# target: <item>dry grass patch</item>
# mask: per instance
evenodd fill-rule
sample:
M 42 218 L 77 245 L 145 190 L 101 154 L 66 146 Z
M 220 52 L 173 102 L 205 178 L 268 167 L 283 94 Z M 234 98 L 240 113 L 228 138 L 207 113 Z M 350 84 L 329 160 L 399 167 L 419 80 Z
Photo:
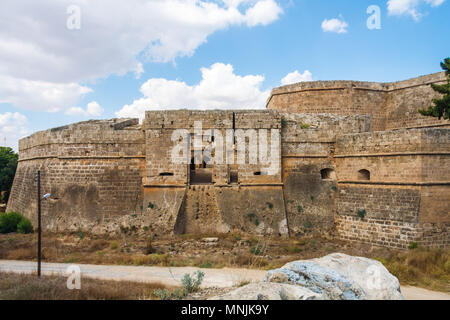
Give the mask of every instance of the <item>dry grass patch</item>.
M 393 252 L 377 259 L 384 264 L 389 271 L 398 278 L 402 284 L 424 287 L 433 290 L 450 292 L 450 251 L 443 249 L 433 249 L 420 247 L 413 250 Z
M 170 260 L 168 256 L 163 254 L 159 254 L 155 253 L 156 254 L 144 255 L 140 255 L 133 257 L 132 262 L 133 265 L 137 265 L 139 266 L 143 265 L 154 266 L 166 266 L 170 264 Z
M 14 249 L 8 252 L 5 258 L 9 260 L 31 260 L 35 258 L 37 254 L 37 251 L 32 248 L 17 248 L 19 249 Z
M 81 290 L 68 290 L 66 284 L 67 278 L 59 276 L 43 276 L 39 279 L 36 275 L 30 275 L 7 273 L 0 273 L 0 300 L 125 300 L 158 299 L 154 294 L 155 290 L 168 288 L 160 283 L 139 283 L 123 281 L 109 281 L 85 278 L 81 279 Z
M 259 236 L 236 233 L 213 235 L 215 234 L 149 237 L 149 235 L 123 234 L 112 236 L 99 236 L 86 233 L 81 237 L 76 233 L 63 233 L 59 234 L 47 233 L 43 235 L 44 262 L 56 262 L 115 265 L 164 266 L 176 267 L 191 266 L 206 268 L 222 268 L 275 269 L 291 261 L 318 258 L 334 252 L 339 252 L 354 256 L 361 256 L 382 261 L 389 271 L 398 277 L 402 284 L 408 284 L 441 291 L 448 291 L 450 270 L 449 249 L 444 250 L 420 248 L 406 251 L 376 247 L 368 244 L 333 239 L 332 235 L 326 236 L 314 235 L 310 236 L 285 238 L 273 236 Z M 0 259 L 36 260 L 36 235 L 9 234 L 0 236 Z M 206 237 L 217 237 L 218 241 L 211 244 L 201 240 Z
M 91 242 L 89 249 L 91 251 L 99 251 L 104 249 L 109 246 L 109 242 L 103 239 L 97 239 Z

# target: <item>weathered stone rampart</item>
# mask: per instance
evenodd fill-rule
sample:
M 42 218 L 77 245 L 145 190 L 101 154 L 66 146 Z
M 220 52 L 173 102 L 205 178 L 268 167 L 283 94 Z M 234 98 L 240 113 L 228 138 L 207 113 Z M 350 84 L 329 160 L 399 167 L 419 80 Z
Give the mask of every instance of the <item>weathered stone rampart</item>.
M 349 81 L 308 82 L 275 88 L 265 110 L 224 110 L 202 111 L 194 110 L 148 111 L 141 126 L 136 119 L 118 119 L 83 122 L 36 133 L 19 141 L 19 164 L 7 209 L 21 212 L 36 225 L 37 202 L 34 178 L 37 170 L 41 171 L 43 193 L 52 193 L 52 198 L 43 202 L 43 227 L 50 231 L 79 230 L 101 233 L 136 231 L 143 234 L 160 235 L 192 233 L 209 234 L 237 231 L 256 234 L 290 236 L 316 233 L 335 234 L 342 239 L 360 241 L 388 247 L 405 248 L 414 241 L 429 246 L 449 247 L 450 205 L 450 122 L 420 116 L 416 110 L 427 107 L 435 95 L 428 84 L 444 81 L 443 72 L 404 81 L 386 84 Z M 259 155 L 265 135 L 268 143 L 266 152 L 269 162 L 263 162 Z M 236 162 L 243 155 L 244 163 Z
M 450 224 L 450 199 L 444 195 L 450 193 L 450 145 L 450 129 L 436 128 L 417 129 L 342 135 L 337 140 L 335 157 L 336 161 L 339 190 L 337 205 L 337 226 L 340 236 L 345 239 L 357 239 L 385 246 L 406 248 L 410 243 L 417 241 L 429 245 L 448 246 L 450 241 L 447 229 Z M 361 170 L 365 171 L 366 175 L 361 175 Z
M 448 122 L 434 118 L 421 116 L 417 111 L 429 106 L 434 98 L 439 97 L 428 84 L 433 83 L 445 83 L 445 73 L 441 72 L 403 81 L 390 83 L 383 83 L 352 81 L 328 81 L 302 82 L 273 89 L 267 103 L 267 108 L 292 113 L 330 113 L 342 115 L 367 114 L 371 116 L 371 123 L 372 131 L 381 131 L 402 128 L 411 128 L 433 126 L 443 126 L 450 127 Z
M 264 174 L 268 167 L 259 163 L 249 163 L 249 144 L 258 142 L 260 130 L 268 130 L 269 144 L 272 130 L 277 131 L 280 140 L 281 118 L 278 112 L 269 110 L 253 111 L 232 110 L 226 111 L 200 111 L 180 110 L 178 111 L 147 111 L 144 125 L 146 136 L 146 172 L 144 188 L 144 206 L 148 215 L 158 216 L 161 221 L 156 228 L 165 232 L 186 233 L 215 233 L 236 230 L 267 234 L 287 234 L 286 214 L 283 199 L 281 175 L 281 153 L 275 160 L 276 171 L 268 175 Z M 176 143 L 172 138 L 176 130 L 184 130 L 190 138 L 188 149 L 188 163 L 173 163 L 172 158 L 172 151 Z M 239 140 L 238 135 L 239 129 L 246 133 L 255 132 L 256 141 L 251 141 L 251 135 L 245 146 L 246 164 L 237 164 L 237 147 L 233 147 L 231 155 L 226 150 L 227 141 L 231 139 L 231 146 Z M 218 151 L 218 139 L 222 139 L 223 162 L 207 166 L 203 159 L 199 160 L 200 164 L 196 164 L 194 160 L 196 150 L 202 152 L 209 146 L 214 145 L 214 156 Z M 195 177 L 201 174 L 209 175 L 208 181 L 196 181 Z M 200 133 L 200 146 L 195 146 L 194 140 Z M 196 123 L 201 123 L 201 132 L 196 132 Z M 232 163 L 226 161 L 228 155 L 234 159 Z M 231 172 L 235 173 L 236 181 L 232 181 Z M 233 129 L 234 135 L 227 136 Z M 214 136 L 214 142 L 208 135 Z
M 122 221 L 134 213 L 142 210 L 142 180 L 145 162 L 144 135 L 136 119 L 132 120 L 123 119 L 104 121 L 89 121 L 40 132 L 19 141 L 19 163 L 7 210 L 19 211 L 29 218 L 36 226 L 37 196 L 35 180 L 36 171 L 41 170 L 41 183 L 43 192 L 52 194 L 52 199 L 42 202 L 43 222 L 44 228 L 55 231 L 62 230 L 89 230 L 93 232 L 107 232 L 119 229 Z
M 282 159 L 284 192 L 290 230 L 292 235 L 301 235 L 314 232 L 329 233 L 334 227 L 334 216 L 336 212 L 337 180 L 335 173 L 336 168 L 333 156 L 335 152 L 336 139 L 338 134 L 367 132 L 370 128 L 370 116 L 354 115 L 349 116 L 328 114 L 302 114 L 282 113 L 284 125 L 282 131 Z M 322 177 L 323 170 L 329 170 L 329 176 Z

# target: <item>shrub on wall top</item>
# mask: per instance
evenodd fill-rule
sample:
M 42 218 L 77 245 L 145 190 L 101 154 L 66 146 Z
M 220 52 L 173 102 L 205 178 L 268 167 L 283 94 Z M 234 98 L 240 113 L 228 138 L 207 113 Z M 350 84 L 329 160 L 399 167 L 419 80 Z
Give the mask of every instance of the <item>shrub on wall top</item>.
M 357 214 L 361 219 L 362 221 L 366 215 L 366 210 L 364 209 L 359 209 L 358 211 L 357 209 Z

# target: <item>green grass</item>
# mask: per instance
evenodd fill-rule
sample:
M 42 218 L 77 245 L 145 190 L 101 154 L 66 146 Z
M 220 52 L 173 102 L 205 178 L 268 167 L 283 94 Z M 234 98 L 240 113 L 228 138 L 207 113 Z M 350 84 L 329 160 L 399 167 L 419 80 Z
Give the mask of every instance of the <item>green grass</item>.
M 290 254 L 294 254 L 299 253 L 303 250 L 301 249 L 297 246 L 286 246 L 288 247 L 284 247 L 283 249 L 286 253 Z
M 301 129 L 308 129 L 311 127 L 309 126 L 311 125 L 302 123 L 301 125 Z
M 212 268 L 213 266 L 213 264 L 212 263 L 208 261 L 209 262 L 204 262 L 198 265 L 199 268 Z
M 111 249 L 113 250 L 117 250 L 119 247 L 119 245 L 117 241 L 111 241 L 110 246 Z
M 188 274 L 185 274 L 182 280 L 182 288 L 180 289 L 178 288 L 173 290 L 163 289 L 158 289 L 153 291 L 153 294 L 161 300 L 180 300 L 186 297 L 188 294 L 196 292 L 200 289 L 200 286 L 203 281 L 205 273 L 198 271 L 192 275 Z
M 418 242 L 412 242 L 409 246 L 408 244 L 408 249 L 411 250 L 417 249 L 419 246 Z

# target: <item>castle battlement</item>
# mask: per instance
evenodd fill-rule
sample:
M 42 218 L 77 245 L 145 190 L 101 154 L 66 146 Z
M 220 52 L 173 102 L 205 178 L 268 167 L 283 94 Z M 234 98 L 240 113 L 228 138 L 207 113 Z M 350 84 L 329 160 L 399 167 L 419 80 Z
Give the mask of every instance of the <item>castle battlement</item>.
M 449 127 L 448 121 L 422 116 L 417 111 L 428 106 L 433 98 L 439 97 L 428 84 L 433 83 L 445 83 L 445 72 L 441 72 L 402 81 L 389 83 L 383 83 L 352 81 L 327 81 L 305 82 L 274 88 L 267 102 L 267 108 L 294 113 L 330 113 L 343 115 L 360 114 L 370 114 L 372 121 L 372 131 L 381 131 L 405 128 L 430 127 L 442 126 Z

